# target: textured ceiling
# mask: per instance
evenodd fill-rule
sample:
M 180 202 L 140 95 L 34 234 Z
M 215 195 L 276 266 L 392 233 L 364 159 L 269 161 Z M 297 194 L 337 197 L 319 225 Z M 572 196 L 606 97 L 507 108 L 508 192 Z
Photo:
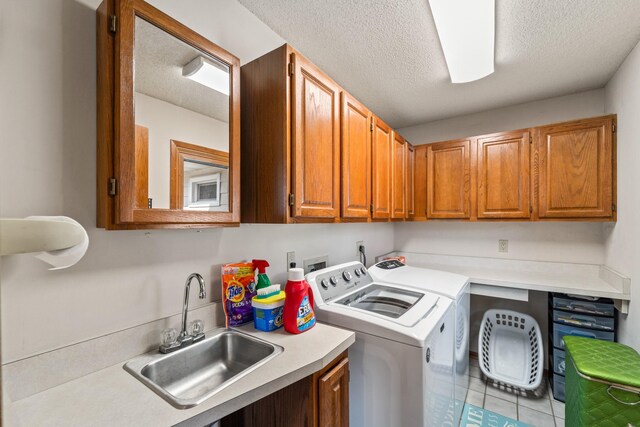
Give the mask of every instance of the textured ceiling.
M 156 98 L 224 122 L 228 122 L 229 112 L 229 97 L 221 93 L 182 76 L 182 67 L 201 54 L 206 55 L 141 19 L 136 17 L 134 50 L 135 66 L 135 91 Z
M 607 82 L 640 38 L 640 0 L 496 0 L 496 70 L 494 74 L 475 82 L 453 85 L 450 80 L 427 0 L 269 0 L 238 0 L 247 8 L 382 118 L 396 128 L 601 87 Z

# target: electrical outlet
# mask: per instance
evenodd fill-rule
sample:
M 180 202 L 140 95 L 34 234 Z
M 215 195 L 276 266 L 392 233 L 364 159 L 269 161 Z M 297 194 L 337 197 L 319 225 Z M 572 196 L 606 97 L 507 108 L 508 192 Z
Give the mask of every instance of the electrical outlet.
M 296 263 L 295 252 L 291 251 L 293 252 L 287 252 L 287 263 L 286 268 L 287 272 L 291 267 L 292 269 L 292 264 L 294 264 Z
M 508 240 L 502 240 L 502 239 L 498 241 L 498 252 L 505 253 L 509 252 L 508 251 Z
M 360 257 L 360 250 L 359 250 L 361 245 L 364 245 L 363 241 L 357 241 L 356 244 L 356 256 Z

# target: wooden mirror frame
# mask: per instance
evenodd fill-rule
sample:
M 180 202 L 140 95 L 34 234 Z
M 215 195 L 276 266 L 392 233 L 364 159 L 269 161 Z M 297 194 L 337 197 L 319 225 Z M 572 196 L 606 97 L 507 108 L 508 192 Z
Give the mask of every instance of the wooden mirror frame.
M 98 227 L 109 229 L 192 228 L 238 225 L 240 220 L 240 64 L 239 59 L 184 25 L 142 0 L 104 0 L 97 10 L 98 84 L 98 146 L 97 219 Z M 203 53 L 217 58 L 228 66 L 230 71 L 229 120 L 229 212 L 186 211 L 179 209 L 151 209 L 139 205 L 139 193 L 136 189 L 134 87 L 134 48 L 136 15 Z
M 200 162 L 229 167 L 229 157 L 228 153 L 218 150 L 175 140 L 171 140 L 170 149 L 170 205 L 171 209 L 179 209 L 183 208 L 184 202 L 183 198 L 184 194 L 184 172 L 183 163 L 187 160 L 195 160 Z

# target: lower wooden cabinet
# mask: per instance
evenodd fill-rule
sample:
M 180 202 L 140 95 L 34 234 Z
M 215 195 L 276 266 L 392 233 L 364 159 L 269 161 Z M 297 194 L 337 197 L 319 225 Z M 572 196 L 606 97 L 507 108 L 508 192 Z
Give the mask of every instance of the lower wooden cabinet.
M 284 426 L 333 427 L 349 427 L 349 365 L 346 351 L 330 363 L 327 367 L 260 400 L 227 416 L 220 421 L 221 427 L 280 427 Z
M 317 382 L 318 397 L 317 401 L 318 409 L 318 426 L 348 427 L 349 423 L 349 377 L 348 358 L 345 357 L 334 367 L 329 371 L 323 374 Z

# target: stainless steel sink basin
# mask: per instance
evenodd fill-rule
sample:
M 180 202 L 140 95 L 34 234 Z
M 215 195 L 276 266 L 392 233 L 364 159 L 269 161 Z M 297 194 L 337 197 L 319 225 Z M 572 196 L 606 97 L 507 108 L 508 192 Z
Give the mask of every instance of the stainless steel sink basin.
M 156 351 L 140 356 L 129 361 L 124 365 L 124 369 L 174 406 L 182 409 L 192 407 L 207 399 L 282 352 L 282 347 L 270 343 L 233 330 L 221 329 L 206 334 L 211 336 L 199 342 L 169 354 L 162 354 Z

